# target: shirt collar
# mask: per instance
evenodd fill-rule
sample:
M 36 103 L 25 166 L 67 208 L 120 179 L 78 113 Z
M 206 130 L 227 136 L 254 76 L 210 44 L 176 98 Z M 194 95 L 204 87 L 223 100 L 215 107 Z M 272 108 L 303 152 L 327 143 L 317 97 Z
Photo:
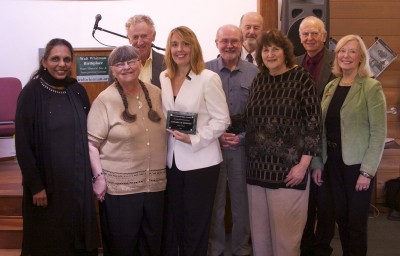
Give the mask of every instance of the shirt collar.
M 230 71 L 230 69 L 226 68 L 224 64 L 221 56 L 218 56 L 217 61 L 218 70 L 221 72 L 222 71 L 225 69 L 231 72 L 235 71 L 239 71 L 241 66 L 243 65 L 241 64 L 243 60 L 242 61 L 239 56 L 239 60 L 238 63 L 233 71 Z
M 244 56 L 244 59 L 249 53 L 243 45 L 242 48 L 241 56 Z M 254 57 L 255 57 L 255 52 L 257 51 L 252 51 L 254 52 L 250 54 Z
M 316 56 L 310 57 L 307 53 L 305 56 L 305 62 L 307 62 L 309 60 L 314 63 L 319 63 L 322 58 L 324 55 L 324 48 L 319 52 L 315 55 Z
M 151 65 L 152 61 L 152 51 L 151 49 L 149 57 L 146 59 L 145 66 L 148 65 L 149 62 Z

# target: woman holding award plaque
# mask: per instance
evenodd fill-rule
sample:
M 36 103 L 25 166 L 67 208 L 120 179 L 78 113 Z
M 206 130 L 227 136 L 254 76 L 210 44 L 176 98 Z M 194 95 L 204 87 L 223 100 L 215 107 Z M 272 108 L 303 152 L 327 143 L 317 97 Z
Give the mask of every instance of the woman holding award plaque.
M 229 113 L 221 81 L 218 74 L 206 69 L 200 45 L 194 32 L 187 27 L 181 26 L 172 30 L 168 37 L 165 58 L 167 70 L 161 73 L 160 78 L 162 95 L 163 109 L 167 117 L 167 130 L 170 134 L 168 140 L 167 167 L 167 192 L 168 198 L 167 221 L 168 230 L 165 244 L 167 252 L 171 255 L 207 255 L 207 247 L 210 222 L 219 171 L 219 165 L 222 159 L 218 137 L 226 130 L 230 123 Z M 170 242 L 176 239 L 177 243 Z
M 115 80 L 109 87 L 99 94 L 93 103 L 88 118 L 89 151 L 93 175 L 93 190 L 100 203 L 100 215 L 103 239 L 104 255 L 160 255 L 162 227 L 163 223 L 164 191 L 166 187 L 166 174 L 165 170 L 166 152 L 166 143 L 165 120 L 162 111 L 160 89 L 154 85 L 142 82 L 139 78 L 141 67 L 139 56 L 139 51 L 131 46 L 121 46 L 113 50 L 108 59 L 110 68 Z

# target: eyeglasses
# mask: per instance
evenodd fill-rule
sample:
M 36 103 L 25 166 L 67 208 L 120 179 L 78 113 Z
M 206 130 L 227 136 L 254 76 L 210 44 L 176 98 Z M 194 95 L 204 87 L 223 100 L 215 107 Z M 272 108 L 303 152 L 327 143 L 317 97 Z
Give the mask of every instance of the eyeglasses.
M 320 34 L 321 33 L 316 31 L 313 31 L 309 32 L 303 32 L 302 31 L 301 36 L 305 38 L 309 37 L 310 34 L 312 38 L 315 38 L 319 36 Z
M 225 45 L 229 45 L 229 43 L 233 45 L 233 46 L 237 46 L 240 42 L 240 40 L 236 39 L 229 40 L 227 39 L 224 39 L 217 41 L 221 44 Z
M 126 64 L 131 68 L 135 66 L 135 64 L 140 60 L 138 59 L 134 59 L 127 61 L 123 62 L 119 62 L 113 65 L 112 66 L 120 70 L 123 70 L 121 69 L 125 68 Z

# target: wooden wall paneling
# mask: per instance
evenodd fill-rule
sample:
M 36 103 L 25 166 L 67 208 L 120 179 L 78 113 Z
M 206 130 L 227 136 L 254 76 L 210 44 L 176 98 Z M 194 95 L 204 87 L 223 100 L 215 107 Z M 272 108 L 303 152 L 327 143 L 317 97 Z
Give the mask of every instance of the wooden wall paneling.
M 399 114 L 388 114 L 387 118 L 387 122 L 391 124 L 392 126 L 395 123 L 400 121 L 399 118 Z M 397 108 L 397 112 L 398 110 L 399 112 L 398 105 L 391 104 L 387 104 L 387 110 L 390 110 L 391 107 L 395 107 Z M 399 127 L 394 127 L 392 128 L 396 129 Z M 397 138 L 399 137 L 394 137 Z
M 388 19 L 390 18 L 376 20 L 370 19 L 354 19 L 350 18 L 344 19 L 340 19 L 330 18 L 330 29 L 331 35 L 335 35 L 339 34 L 344 35 L 350 34 L 369 35 L 373 36 L 388 35 L 395 35 L 399 33 L 396 28 L 400 28 L 400 19 Z
M 388 114 L 387 118 L 387 122 L 391 122 L 389 123 L 392 124 L 400 121 L 399 114 Z M 399 105 L 391 104 L 387 104 L 387 110 L 390 110 L 391 107 L 396 107 L 397 109 L 397 111 L 399 111 L 398 106 Z M 396 129 L 399 127 L 392 127 Z M 399 137 L 394 137 L 397 138 Z
M 396 72 L 400 71 L 400 55 L 399 57 L 400 52 L 400 48 L 398 49 L 391 49 L 395 51 L 396 51 L 396 52 L 398 56 L 387 68 L 384 72 L 382 72 L 380 76 L 379 77 L 379 78 L 383 76 L 386 72 L 394 71 Z M 399 39 L 400 41 L 400 38 Z
M 347 5 L 350 3 L 356 2 L 364 4 L 363 3 L 373 2 L 377 2 L 377 0 L 330 0 L 331 4 L 334 2 L 341 2 L 343 7 L 343 8 L 347 8 Z M 384 0 L 385 4 L 387 1 L 388 3 L 392 2 L 396 2 L 399 0 Z M 382 1 L 378 1 L 381 3 L 382 3 Z
M 376 19 L 397 18 L 400 7 L 400 1 L 392 1 L 394 2 L 385 1 L 385 4 L 382 4 L 382 1 L 362 1 L 362 7 L 360 7 L 360 2 L 352 0 L 353 1 L 330 1 L 330 10 L 331 18 L 336 19 L 347 19 L 350 17 L 353 19 Z
M 400 87 L 385 87 L 384 90 L 385 95 L 386 99 L 386 102 L 388 106 L 391 105 L 389 106 L 399 105 L 400 103 Z
M 389 65 L 388 69 L 383 72 L 377 79 L 382 82 L 383 80 L 384 82 L 383 86 L 392 87 L 397 87 L 399 91 L 400 90 L 399 75 L 399 71 L 397 70 L 391 70 L 391 68 Z
M 387 137 L 390 138 L 400 138 L 400 122 L 388 122 L 387 125 Z
M 278 9 L 278 0 L 257 0 L 257 11 L 264 19 L 264 29 L 267 30 L 273 28 L 278 28 L 278 16 L 279 18 Z

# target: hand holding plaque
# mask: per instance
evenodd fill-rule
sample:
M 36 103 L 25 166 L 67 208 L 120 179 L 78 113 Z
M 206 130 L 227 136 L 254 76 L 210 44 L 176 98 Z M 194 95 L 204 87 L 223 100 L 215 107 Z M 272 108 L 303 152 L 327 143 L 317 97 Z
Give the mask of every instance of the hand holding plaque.
M 197 113 L 186 112 L 174 111 L 169 111 L 171 110 L 167 111 L 167 117 L 166 128 L 168 129 L 175 130 L 188 134 L 196 134 L 197 120 Z

